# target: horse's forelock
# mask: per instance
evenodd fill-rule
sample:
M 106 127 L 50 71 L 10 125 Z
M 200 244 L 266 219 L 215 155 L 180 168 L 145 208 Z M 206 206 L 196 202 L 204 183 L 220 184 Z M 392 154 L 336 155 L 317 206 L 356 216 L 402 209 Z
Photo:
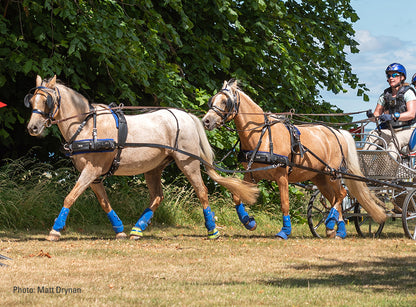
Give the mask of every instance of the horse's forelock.
M 236 90 L 240 90 L 238 86 L 238 80 L 237 80 L 233 78 L 231 79 L 227 82 L 227 86 L 231 88 L 231 89 L 235 91 Z

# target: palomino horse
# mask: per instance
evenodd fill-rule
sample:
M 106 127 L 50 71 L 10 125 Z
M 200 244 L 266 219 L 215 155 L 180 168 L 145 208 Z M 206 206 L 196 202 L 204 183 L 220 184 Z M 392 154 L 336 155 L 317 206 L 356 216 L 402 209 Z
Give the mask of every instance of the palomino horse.
M 176 109 L 165 109 L 138 115 L 123 115 L 121 111 L 117 114 L 106 105 L 98 104 L 91 105 L 82 95 L 56 81 L 56 76 L 47 81 L 37 75 L 36 86 L 25 98 L 25 105 L 32 108 L 32 115 L 27 127 L 31 136 L 41 136 L 44 127 L 56 122 L 66 142 L 64 146 L 71 155 L 72 160 L 80 175 L 74 187 L 66 197 L 61 211 L 48 236 L 49 240 L 59 240 L 61 231 L 64 227 L 69 210 L 79 196 L 89 187 L 93 190 L 101 206 L 106 213 L 118 238 L 126 237 L 123 224 L 111 207 L 103 184 L 99 177 L 110 173 L 121 176 L 129 176 L 143 173 L 150 193 L 150 206 L 143 213 L 130 233 L 130 239 L 141 238 L 155 211 L 163 199 L 161 177 L 163 169 L 173 160 L 191 183 L 203 207 L 204 217 L 209 239 L 219 237 L 215 224 L 214 215 L 209 206 L 207 189 L 201 177 L 200 162 L 205 162 L 207 174 L 215 181 L 248 202 L 255 202 L 258 192 L 257 187 L 234 177 L 221 177 L 212 167 L 213 153 L 200 120 L 195 116 Z
M 245 181 L 257 181 L 263 179 L 275 181 L 279 186 L 283 219 L 283 228 L 276 236 L 286 240 L 291 233 L 291 223 L 289 213 L 289 197 L 288 184 L 310 180 L 315 184 L 332 205 L 330 212 L 326 220 L 327 236 L 345 238 L 346 234 L 345 224 L 342 218 L 341 204 L 346 192 L 336 171 L 344 167 L 351 174 L 363 176 L 359 167 L 359 163 L 354 140 L 346 130 L 337 130 L 321 125 L 302 125 L 296 126 L 265 114 L 261 108 L 249 97 L 237 87 L 237 82 L 233 80 L 223 84 L 223 88 L 209 100 L 209 110 L 202 120 L 206 129 L 211 130 L 221 126 L 229 121 L 234 120 L 241 144 L 241 153 L 245 157 L 242 164 L 246 169 L 248 164 L 254 172 L 245 173 Z M 362 181 L 345 179 L 345 183 L 351 193 L 376 222 L 381 223 L 387 218 L 384 210 L 378 205 L 382 202 L 376 198 Z M 239 216 L 250 222 L 244 209 L 244 205 L 240 197 L 237 195 L 233 197 Z M 251 220 L 251 225 L 255 225 L 255 221 Z M 268 168 L 264 163 L 270 164 Z M 247 224 L 246 228 L 251 229 Z M 337 224 L 337 230 L 334 229 Z

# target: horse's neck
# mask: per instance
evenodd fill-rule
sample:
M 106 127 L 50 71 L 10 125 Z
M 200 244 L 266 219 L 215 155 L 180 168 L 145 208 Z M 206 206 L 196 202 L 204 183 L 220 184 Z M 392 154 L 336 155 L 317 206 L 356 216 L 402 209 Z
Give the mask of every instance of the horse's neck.
M 265 118 L 263 110 L 253 101 L 249 97 L 243 93 L 240 93 L 240 104 L 238 114 L 235 116 L 234 121 L 240 137 L 242 148 L 248 150 L 256 146 L 259 140 L 262 128 L 261 127 L 265 122 Z
M 82 114 L 89 112 L 89 105 L 85 98 L 81 95 L 70 89 L 62 85 L 58 85 L 57 87 L 61 96 L 60 106 L 59 110 L 56 115 L 55 119 L 59 121 L 58 126 L 64 139 L 67 141 L 74 135 L 79 126 L 82 122 L 86 116 L 76 116 Z

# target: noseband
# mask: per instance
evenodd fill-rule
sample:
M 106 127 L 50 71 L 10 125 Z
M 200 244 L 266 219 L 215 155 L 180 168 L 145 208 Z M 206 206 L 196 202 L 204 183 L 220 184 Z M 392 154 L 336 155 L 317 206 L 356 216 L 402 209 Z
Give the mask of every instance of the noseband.
M 44 86 L 39 86 L 30 90 L 28 94 L 24 97 L 24 105 L 28 108 L 30 108 L 30 100 L 34 97 L 32 96 L 41 95 L 46 96 L 46 105 L 49 110 L 49 114 L 43 111 L 38 109 L 32 109 L 32 113 L 39 114 L 47 118 L 48 122 L 54 120 L 54 117 L 58 111 L 60 107 L 61 100 L 61 96 L 58 88 L 54 90 Z M 42 89 L 42 92 L 37 91 Z M 58 106 L 55 108 L 54 108 L 56 104 Z
M 208 104 L 209 109 L 214 111 L 217 115 L 221 117 L 222 121 L 221 125 L 223 125 L 227 122 L 227 118 L 231 117 L 228 121 L 232 119 L 236 114 L 238 114 L 240 103 L 239 95 L 237 91 L 233 96 L 232 96 L 229 89 L 225 88 L 223 88 L 216 94 L 209 99 Z M 214 98 L 221 93 L 222 93 L 227 96 L 227 100 L 225 109 L 222 109 L 212 104 L 213 98 Z

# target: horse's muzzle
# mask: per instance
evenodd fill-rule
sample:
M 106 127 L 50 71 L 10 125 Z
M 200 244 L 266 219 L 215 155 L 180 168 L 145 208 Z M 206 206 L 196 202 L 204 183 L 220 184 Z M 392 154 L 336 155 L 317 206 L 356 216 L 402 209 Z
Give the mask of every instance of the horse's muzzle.
M 45 126 L 42 122 L 42 124 L 37 123 L 35 124 L 31 124 L 29 123 L 27 127 L 28 131 L 31 136 L 37 136 L 41 135 L 45 127 Z
M 207 114 L 202 118 L 202 122 L 203 124 L 205 129 L 210 131 L 216 128 L 217 127 L 217 123 L 215 119 L 211 116 L 209 115 L 211 114 Z

